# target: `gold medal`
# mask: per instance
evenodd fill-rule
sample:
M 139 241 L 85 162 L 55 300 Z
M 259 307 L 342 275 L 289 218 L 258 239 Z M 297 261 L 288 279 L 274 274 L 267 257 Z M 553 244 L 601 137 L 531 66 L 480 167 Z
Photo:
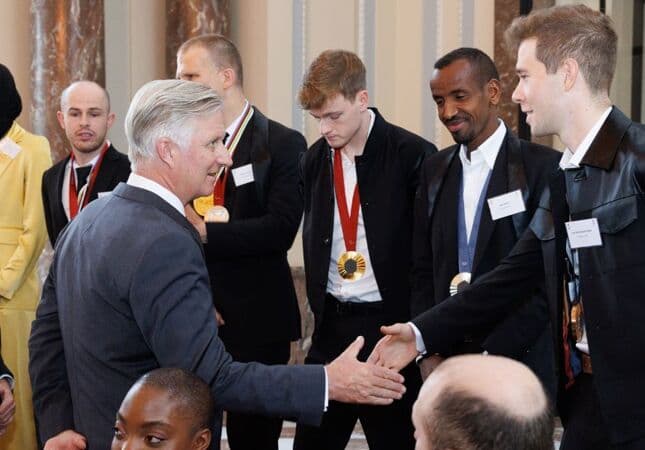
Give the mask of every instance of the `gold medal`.
M 193 206 L 195 210 L 200 216 L 205 217 L 206 213 L 214 206 L 213 195 L 207 195 L 209 196 L 198 197 L 193 200 Z
M 365 272 L 366 266 L 365 258 L 359 253 L 355 251 L 345 251 L 340 257 L 337 264 L 339 274 L 344 279 L 352 281 L 360 279 Z
M 211 207 L 207 211 L 204 217 L 205 222 L 218 223 L 227 223 L 230 217 L 228 210 L 223 206 L 217 205 Z
M 450 283 L 449 291 L 451 296 L 455 295 L 463 290 L 470 285 L 471 277 L 471 272 L 461 272 L 454 276 Z
M 583 311 L 580 301 L 571 307 L 570 318 L 570 323 L 571 331 L 573 339 L 577 342 L 581 342 L 583 335 L 584 330 Z

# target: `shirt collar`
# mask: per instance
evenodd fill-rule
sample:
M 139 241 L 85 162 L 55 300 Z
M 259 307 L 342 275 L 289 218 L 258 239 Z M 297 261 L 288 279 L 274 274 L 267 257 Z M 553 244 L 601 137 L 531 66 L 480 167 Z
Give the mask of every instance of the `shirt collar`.
M 470 153 L 470 160 L 466 157 L 467 147 L 463 143 L 460 147 L 459 155 L 463 166 L 464 165 L 475 166 L 484 162 L 491 171 L 494 168 L 495 162 L 506 134 L 506 127 L 503 121 L 498 119 L 499 124 L 495 132 L 487 139 L 474 151 Z
M 226 133 L 228 133 L 229 138 L 231 137 L 242 121 L 244 117 L 244 113 L 246 112 L 247 107 L 249 104 L 248 100 L 245 100 L 245 103 L 241 113 L 240 114 L 226 129 Z
M 185 216 L 184 206 L 177 196 L 169 190 L 153 180 L 132 172 L 127 180 L 127 184 L 154 193 L 168 203 L 184 216 Z
M 559 167 L 563 170 L 570 169 L 579 168 L 582 160 L 591 146 L 591 145 L 613 108 L 608 107 L 589 131 L 574 153 L 568 148 L 565 149 L 559 163 Z

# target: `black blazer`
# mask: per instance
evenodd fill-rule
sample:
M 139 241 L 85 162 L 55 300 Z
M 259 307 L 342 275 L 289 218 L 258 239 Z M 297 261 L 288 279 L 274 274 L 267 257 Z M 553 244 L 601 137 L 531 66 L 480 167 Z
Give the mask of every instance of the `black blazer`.
M 206 259 L 212 287 L 215 306 L 225 319 L 225 325 L 220 328 L 220 335 L 227 346 L 247 348 L 258 344 L 297 340 L 301 335 L 300 315 L 287 254 L 292 245 L 302 217 L 302 201 L 298 193 L 298 163 L 301 153 L 306 150 L 306 141 L 301 134 L 265 117 L 258 109 L 254 107 L 254 113 L 242 136 L 233 157 L 233 168 L 251 164 L 254 178 L 253 182 L 236 187 L 231 172 L 227 178 L 225 205 L 230 215 L 229 223 L 207 223 Z
M 46 222 L 50 243 L 54 247 L 57 237 L 69 221 L 63 208 L 62 195 L 65 168 L 69 160 L 68 156 L 44 172 L 42 180 L 42 196 Z M 126 181 L 131 171 L 128 156 L 117 151 L 111 144 L 106 153 L 89 199 L 89 203 L 97 198 L 99 193 L 112 191 L 120 181 Z
M 414 263 L 412 282 L 412 315 L 418 315 L 449 297 L 449 283 L 458 272 L 458 200 L 462 175 L 462 165 L 459 156 L 459 145 L 455 145 L 428 158 L 425 162 L 415 208 Z M 485 197 L 486 199 L 517 190 L 521 191 L 526 211 L 493 222 L 488 204 L 484 203 L 472 271 L 472 282 L 493 269 L 507 255 L 526 228 L 538 205 L 541 194 L 551 173 L 555 171 L 561 154 L 549 148 L 517 139 L 511 132 L 507 131 L 496 160 Z M 544 286 L 542 284 L 520 295 L 524 303 L 506 321 L 477 335 L 468 334 L 445 356 L 484 351 L 517 359 L 524 362 L 538 374 L 551 393 L 556 394 L 554 360 Z
M 370 257 L 389 321 L 406 321 L 409 317 L 410 274 L 412 243 L 413 205 L 422 164 L 426 156 L 436 152 L 436 147 L 422 138 L 401 128 L 386 122 L 377 110 L 373 109 L 376 115 L 375 121 L 362 155 L 356 158 L 357 180 Z M 330 260 L 335 202 L 334 198 L 331 150 L 326 141 L 321 137 L 306 153 L 301 162 L 301 180 L 305 209 L 303 240 L 308 299 L 318 325 L 322 320 Z
M 612 443 L 616 444 L 641 438 L 645 435 L 645 358 L 641 357 L 645 344 L 645 304 L 643 300 L 645 283 L 645 126 L 633 122 L 615 107 L 591 145 L 578 170 L 558 171 L 550 180 L 530 225 L 509 255 L 496 269 L 482 277 L 471 288 L 414 319 L 430 351 L 443 352 L 464 334 L 488 328 L 516 306 L 520 294 L 540 282 L 545 281 L 561 381 L 564 381 L 562 341 L 563 281 L 566 234 L 564 222 L 592 217 L 597 219 L 603 245 L 579 249 L 582 300 L 593 368 L 593 382 Z

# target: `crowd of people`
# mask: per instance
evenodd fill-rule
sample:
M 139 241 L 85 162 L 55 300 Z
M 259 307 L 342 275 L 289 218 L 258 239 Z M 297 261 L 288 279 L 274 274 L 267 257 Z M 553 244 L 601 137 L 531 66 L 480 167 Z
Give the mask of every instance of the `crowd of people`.
M 318 122 L 321 137 L 308 148 L 302 134 L 266 117 L 245 95 L 242 59 L 234 43 L 221 35 L 202 35 L 186 41 L 177 52 L 177 79 L 149 81 L 135 94 L 125 119 L 128 156 L 114 148 L 106 136 L 116 119 L 108 92 L 94 81 L 77 80 L 62 91 L 57 118 L 69 142 L 69 156 L 52 166 L 47 139 L 27 133 L 16 121 L 23 107 L 11 73 L 0 64 L 0 333 L 0 448 L 60 450 L 148 448 L 219 449 L 223 410 L 230 449 L 277 449 L 284 418 L 297 422 L 293 449 L 343 450 L 359 420 L 370 449 L 544 450 L 553 448 L 554 414 L 560 415 L 564 428 L 561 450 L 645 449 L 645 360 L 637 353 L 645 344 L 640 325 L 645 319 L 641 298 L 645 252 L 641 237 L 645 224 L 645 129 L 613 106 L 608 95 L 616 65 L 617 37 L 609 17 L 584 5 L 543 8 L 514 20 L 504 36 L 517 61 L 518 84 L 511 97 L 521 108 L 534 136 L 557 135 L 566 147 L 563 153 L 518 138 L 499 116 L 502 88 L 494 60 L 477 48 L 458 48 L 437 59 L 428 84 L 440 119 L 456 143 L 440 151 L 425 139 L 386 120 L 370 102 L 364 63 L 352 51 L 325 50 L 311 62 L 298 93 L 298 104 Z M 304 365 L 288 365 L 291 342 L 301 337 L 300 313 L 287 256 L 304 216 L 302 231 L 307 297 L 316 324 Z M 36 264 L 48 237 L 55 252 L 42 291 L 36 275 Z

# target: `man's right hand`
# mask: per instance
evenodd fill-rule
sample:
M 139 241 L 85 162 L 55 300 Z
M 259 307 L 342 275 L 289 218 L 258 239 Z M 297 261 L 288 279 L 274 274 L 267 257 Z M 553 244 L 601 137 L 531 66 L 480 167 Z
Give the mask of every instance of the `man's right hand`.
M 364 337 L 358 337 L 339 357 L 326 366 L 328 381 L 329 399 L 347 403 L 360 403 L 378 405 L 389 405 L 395 400 L 401 398 L 405 391 L 404 378 L 398 372 L 371 364 L 358 361 L 357 356 L 364 344 Z
M 44 450 L 85 450 L 87 446 L 86 438 L 82 435 L 72 430 L 66 430 L 51 438 L 45 443 Z

